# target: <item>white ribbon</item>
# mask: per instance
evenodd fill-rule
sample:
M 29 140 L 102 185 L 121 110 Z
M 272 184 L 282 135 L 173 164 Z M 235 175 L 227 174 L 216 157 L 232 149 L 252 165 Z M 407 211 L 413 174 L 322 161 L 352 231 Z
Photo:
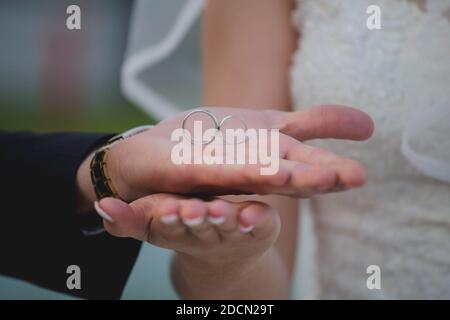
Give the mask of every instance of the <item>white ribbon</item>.
M 133 10 L 128 53 L 122 66 L 121 75 L 121 84 L 123 94 L 147 113 L 163 119 L 180 112 L 180 107 L 169 101 L 139 78 L 140 74 L 164 60 L 174 51 L 181 42 L 202 11 L 205 0 L 161 0 L 157 1 L 137 0 Z

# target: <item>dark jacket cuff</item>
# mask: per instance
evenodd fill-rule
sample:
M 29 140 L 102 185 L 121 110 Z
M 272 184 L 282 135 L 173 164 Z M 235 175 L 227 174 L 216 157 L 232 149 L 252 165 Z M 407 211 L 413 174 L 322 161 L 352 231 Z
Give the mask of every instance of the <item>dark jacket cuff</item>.
M 37 135 L 26 133 L 19 134 L 0 134 L 0 147 L 2 151 L 0 158 L 1 169 L 0 176 L 3 182 L 8 188 L 7 194 L 1 196 L 7 206 L 2 213 L 4 217 L 0 229 L 0 245 L 2 256 L 0 272 L 7 275 L 23 279 L 44 287 L 80 297 L 99 299 L 116 299 L 120 297 L 139 252 L 141 243 L 132 239 L 116 238 L 105 233 L 100 235 L 87 237 L 82 233 L 79 216 L 76 211 L 76 174 L 79 166 L 89 153 L 108 139 L 112 134 L 88 134 L 72 133 Z M 68 290 L 66 281 L 69 276 L 66 272 L 69 265 L 78 265 L 81 270 L 81 290 Z

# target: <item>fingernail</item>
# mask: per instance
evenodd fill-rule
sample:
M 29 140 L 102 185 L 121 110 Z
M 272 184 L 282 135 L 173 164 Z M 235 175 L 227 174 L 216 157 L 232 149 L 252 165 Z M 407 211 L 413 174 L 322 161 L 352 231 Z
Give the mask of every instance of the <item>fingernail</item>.
M 185 219 L 183 219 L 183 221 L 186 225 L 190 227 L 197 226 L 203 223 L 204 219 L 204 217 L 202 216 L 198 216 L 200 217 Z
M 254 226 L 252 225 L 246 227 L 241 225 L 239 227 L 240 231 L 244 233 L 248 233 L 252 231 L 254 228 Z
M 112 223 L 115 221 L 99 206 L 98 200 L 94 202 L 94 207 L 97 213 L 104 219 Z
M 178 219 L 178 218 L 177 214 L 168 214 L 160 217 L 160 221 L 165 224 L 171 224 L 175 223 Z
M 210 216 L 208 216 L 208 220 L 210 223 L 215 225 L 219 225 L 225 222 L 225 217 L 223 216 L 216 217 Z

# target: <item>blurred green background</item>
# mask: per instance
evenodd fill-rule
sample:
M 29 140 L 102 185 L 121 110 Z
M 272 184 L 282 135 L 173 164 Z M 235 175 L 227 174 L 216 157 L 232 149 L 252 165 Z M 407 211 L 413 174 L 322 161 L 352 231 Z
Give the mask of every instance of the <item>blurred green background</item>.
M 0 0 L 0 129 L 8 131 L 29 130 L 43 132 L 66 131 L 94 131 L 119 132 L 138 125 L 152 123 L 153 119 L 125 100 L 120 93 L 119 81 L 120 69 L 126 47 L 127 33 L 132 1 L 126 0 L 67 1 L 62 0 Z M 170 252 L 147 245 L 144 245 L 122 298 L 127 299 L 175 299 L 176 295 L 171 286 L 169 276 Z M 0 277 L 0 299 L 70 299 L 71 297 L 39 288 L 28 283 L 10 278 Z M 68 31 L 65 27 L 66 9 L 69 4 L 78 4 L 82 9 L 82 31 Z

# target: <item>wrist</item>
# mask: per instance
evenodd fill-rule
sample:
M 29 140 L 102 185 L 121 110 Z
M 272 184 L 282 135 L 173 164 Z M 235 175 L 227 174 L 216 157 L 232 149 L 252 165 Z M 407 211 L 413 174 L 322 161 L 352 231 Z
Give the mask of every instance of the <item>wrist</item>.
M 175 258 L 176 263 L 178 264 L 180 269 L 191 276 L 195 276 L 197 274 L 201 277 L 209 275 L 215 276 L 220 275 L 221 278 L 234 279 L 237 275 L 242 276 L 251 271 L 272 248 L 271 248 L 260 254 L 243 257 L 230 258 L 229 256 L 224 256 L 220 254 L 216 255 L 195 256 L 183 253 L 177 252 Z
M 95 152 L 90 166 L 92 182 L 97 198 L 101 198 L 110 197 L 119 198 L 124 201 L 130 202 L 136 199 L 140 196 L 139 192 L 140 188 L 134 182 L 132 188 L 130 188 L 130 181 L 138 181 L 138 176 L 144 174 L 135 169 L 139 161 L 139 157 L 133 157 L 133 142 L 128 142 L 130 138 L 143 132 L 148 130 L 151 126 L 139 126 L 113 137 L 102 147 Z
M 117 193 L 117 196 L 122 200 L 126 202 L 131 202 L 137 198 L 132 194 L 131 195 L 130 189 L 125 182 L 124 175 L 121 173 L 124 171 L 123 167 L 127 160 L 127 156 L 126 152 L 123 147 L 127 142 L 126 140 L 120 140 L 115 143 L 109 147 L 109 151 L 107 156 L 105 160 L 107 164 L 105 169 L 108 171 L 108 175 L 110 179 L 110 183 L 114 188 Z
M 95 151 L 90 154 L 83 161 L 78 169 L 76 177 L 76 182 L 78 193 L 78 212 L 88 212 L 92 211 L 95 201 L 98 200 L 92 180 L 91 175 L 91 163 L 95 153 Z M 116 188 L 117 185 L 118 194 L 122 196 L 126 194 L 125 189 L 122 185 L 119 172 L 119 164 L 118 158 L 121 158 L 116 153 L 111 150 L 106 158 L 108 174 L 111 180 L 110 183 Z
M 76 177 L 76 182 L 78 194 L 78 208 L 80 212 L 92 211 L 93 207 L 93 203 L 99 198 L 96 191 L 92 178 L 92 162 L 99 149 L 97 149 L 87 156 L 79 166 Z M 121 180 L 118 173 L 119 171 L 119 162 L 120 156 L 116 155 L 116 152 L 111 152 L 112 146 L 110 146 L 108 151 L 103 160 L 105 163 L 103 169 L 106 179 L 110 179 L 109 184 L 115 188 L 116 185 L 120 186 L 121 195 L 125 189 L 122 187 Z
M 273 262 L 272 255 L 274 248 L 272 247 L 262 254 L 238 260 L 220 261 L 211 257 L 207 259 L 195 257 L 177 252 L 174 258 L 172 266 L 172 281 L 178 293 L 182 298 L 193 299 L 217 299 L 242 298 L 246 287 L 251 286 L 254 281 L 260 281 L 259 278 L 260 269 Z
M 92 180 L 91 175 L 91 163 L 96 151 L 87 156 L 81 164 L 77 172 L 76 178 L 76 182 L 78 194 L 78 212 L 84 212 L 91 211 L 93 207 L 93 203 L 98 200 Z M 120 177 L 120 165 L 119 161 L 120 157 L 115 150 L 118 145 L 114 145 L 110 150 L 105 160 L 107 164 L 106 168 L 108 176 L 111 179 L 110 184 L 114 186 L 120 196 L 126 201 L 128 195 Z

